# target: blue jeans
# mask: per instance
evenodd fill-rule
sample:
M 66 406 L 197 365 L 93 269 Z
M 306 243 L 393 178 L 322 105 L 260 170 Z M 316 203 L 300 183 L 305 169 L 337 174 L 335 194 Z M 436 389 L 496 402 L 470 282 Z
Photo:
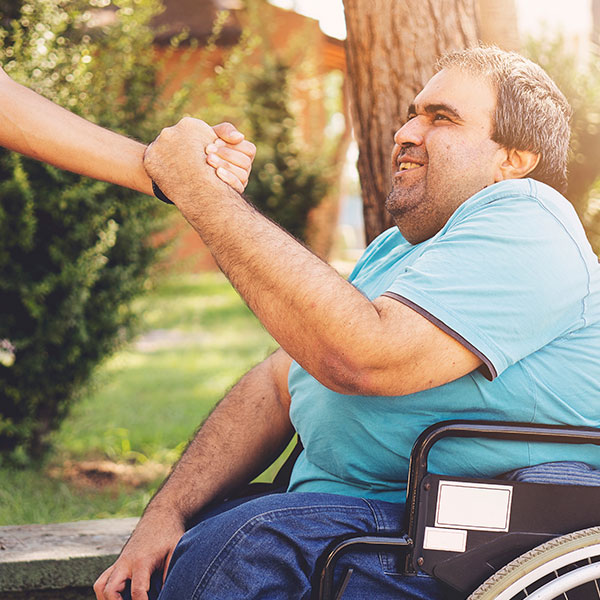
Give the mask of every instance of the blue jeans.
M 315 563 L 334 538 L 350 534 L 399 533 L 403 523 L 403 508 L 397 504 L 322 493 L 283 493 L 266 495 L 242 502 L 225 503 L 216 511 L 207 512 L 199 523 L 185 533 L 176 548 L 164 586 L 158 600 L 252 600 L 309 600 L 315 578 Z M 407 576 L 400 575 L 401 561 L 392 553 L 363 552 L 344 556 L 336 570 L 336 589 L 349 567 L 354 569 L 343 596 L 344 600 L 375 598 L 379 600 L 443 600 L 446 596 L 443 586 L 427 575 Z M 156 600 L 160 577 L 153 577 L 153 588 L 149 600 Z

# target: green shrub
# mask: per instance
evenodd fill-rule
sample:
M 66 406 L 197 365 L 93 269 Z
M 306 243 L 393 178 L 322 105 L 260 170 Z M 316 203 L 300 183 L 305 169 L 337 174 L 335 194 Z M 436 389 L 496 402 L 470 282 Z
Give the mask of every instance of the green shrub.
M 289 108 L 289 95 L 288 84 L 289 68 L 282 62 L 267 55 L 248 83 L 246 116 L 249 128 L 248 137 L 257 145 L 257 155 L 245 194 L 261 212 L 278 223 L 296 237 L 304 241 L 308 214 L 325 196 L 330 185 L 324 162 L 316 160 L 316 156 L 300 149 L 298 142 L 294 137 L 296 122 Z
M 83 390 L 95 366 L 127 338 L 132 319 L 129 303 L 141 290 L 159 250 L 148 243 L 151 234 L 162 227 L 166 208 L 155 200 L 129 190 L 94 181 L 0 150 L 0 457 L 42 457 L 49 438 Z M 161 8 L 159 0 L 22 0 L 20 13 L 15 2 L 0 0 L 0 63 L 13 78 L 68 109 L 113 130 L 146 141 L 153 139 L 161 128 L 178 120 L 197 97 L 204 106 L 199 116 L 212 123 L 227 118 L 239 124 L 245 114 L 254 127 L 242 129 L 260 148 L 248 194 L 263 211 L 302 238 L 308 212 L 324 195 L 326 185 L 320 169 L 307 153 L 298 150 L 293 138 L 294 122 L 288 109 L 287 67 L 266 59 L 250 82 L 242 75 L 260 38 L 245 31 L 239 44 L 226 54 L 211 78 L 189 78 L 166 104 L 156 80 L 161 64 L 155 59 L 150 21 Z M 219 13 L 205 57 L 216 48 L 215 39 L 227 16 Z M 100 10 L 115 16 L 110 25 L 93 26 Z M 190 39 L 188 60 L 197 45 Z M 206 61 L 195 66 L 199 74 Z
M 128 302 L 139 293 L 159 250 L 148 243 L 150 234 L 161 226 L 162 205 L 136 192 L 80 177 L 3 150 L 0 154 L 0 408 L 0 453 L 5 456 L 40 457 L 46 448 L 47 435 L 60 423 L 95 367 L 123 339 L 132 320 Z M 139 139 L 152 140 L 161 125 L 173 120 L 177 107 L 163 105 L 155 82 L 157 66 L 152 51 L 153 34 L 147 24 L 160 8 L 158 0 L 121 0 L 113 5 L 114 23 L 101 29 L 91 27 L 94 11 L 111 3 L 101 0 L 37 0 L 22 3 L 20 18 L 1 30 L 0 62 L 13 78 L 56 102 L 104 126 Z

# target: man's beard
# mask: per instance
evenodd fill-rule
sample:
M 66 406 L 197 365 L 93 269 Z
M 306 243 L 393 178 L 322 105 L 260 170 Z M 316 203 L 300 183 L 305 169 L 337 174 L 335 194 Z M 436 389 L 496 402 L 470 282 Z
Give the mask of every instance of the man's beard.
M 401 219 L 406 216 L 416 212 L 427 203 L 425 189 L 417 189 L 417 185 L 410 188 L 396 189 L 398 188 L 393 184 L 385 202 L 385 207 L 394 219 L 399 218 Z
M 417 244 L 435 235 L 443 226 L 449 215 L 444 215 L 439 202 L 428 193 L 425 185 L 418 185 L 399 189 L 394 184 L 386 199 L 385 206 L 405 239 L 412 244 Z

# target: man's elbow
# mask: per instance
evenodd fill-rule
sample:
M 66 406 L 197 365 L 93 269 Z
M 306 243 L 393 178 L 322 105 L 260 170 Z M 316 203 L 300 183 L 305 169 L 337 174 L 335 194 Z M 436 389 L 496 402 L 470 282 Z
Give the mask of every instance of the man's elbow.
M 402 377 L 400 372 L 390 373 L 388 369 L 372 365 L 358 357 L 328 355 L 319 362 L 318 372 L 314 377 L 324 385 L 335 392 L 347 395 L 375 396 L 390 395 L 403 395 L 407 393 L 401 386 Z

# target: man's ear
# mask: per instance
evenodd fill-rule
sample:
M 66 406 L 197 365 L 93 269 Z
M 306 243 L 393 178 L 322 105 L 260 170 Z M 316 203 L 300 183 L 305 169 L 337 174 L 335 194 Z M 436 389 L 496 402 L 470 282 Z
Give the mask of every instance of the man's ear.
M 524 178 L 535 169 L 538 164 L 540 159 L 540 155 L 529 151 L 513 149 L 508 150 L 504 149 L 505 155 L 504 159 L 498 167 L 496 174 L 496 182 L 508 179 L 513 179 Z

